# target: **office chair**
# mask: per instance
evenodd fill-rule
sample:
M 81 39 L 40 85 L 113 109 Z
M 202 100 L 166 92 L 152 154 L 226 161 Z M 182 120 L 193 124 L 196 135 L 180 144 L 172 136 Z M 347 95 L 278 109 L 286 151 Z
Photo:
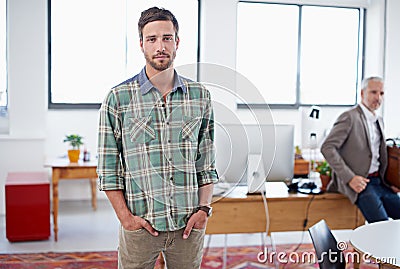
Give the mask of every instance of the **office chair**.
M 317 223 L 308 229 L 310 235 L 316 252 L 320 269 L 345 269 L 346 263 L 344 255 L 342 251 L 338 249 L 337 242 L 330 229 L 326 224 L 325 220 L 322 220 Z

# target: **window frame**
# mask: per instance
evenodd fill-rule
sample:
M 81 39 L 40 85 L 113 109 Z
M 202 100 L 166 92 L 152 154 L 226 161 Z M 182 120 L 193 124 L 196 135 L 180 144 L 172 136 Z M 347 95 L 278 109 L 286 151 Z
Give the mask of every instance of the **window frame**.
M 366 7 L 338 6 L 330 4 L 325 5 L 315 4 L 306 4 L 284 3 L 262 1 L 240 0 L 236 4 L 243 3 L 271 4 L 282 5 L 292 5 L 299 7 L 298 37 L 297 58 L 296 88 L 293 92 L 296 94 L 295 103 L 291 104 L 279 103 L 269 104 L 271 103 L 236 103 L 237 109 L 263 109 L 267 108 L 276 109 L 298 109 L 301 107 L 310 107 L 314 105 L 321 107 L 351 107 L 357 104 L 359 100 L 358 89 L 361 82 L 361 78 L 364 76 L 365 66 L 365 48 L 366 14 Z M 302 8 L 306 6 L 315 7 L 327 7 L 336 8 L 357 9 L 359 12 L 358 38 L 357 69 L 357 78 L 355 92 L 354 91 L 355 98 L 355 102 L 351 104 L 309 104 L 300 102 L 300 96 L 301 92 L 300 85 L 301 62 L 302 30 Z
M 93 110 L 97 110 L 101 107 L 101 103 L 52 103 L 52 82 L 51 77 L 52 73 L 52 64 L 51 66 L 52 61 L 51 38 L 51 0 L 47 0 L 47 5 L 48 13 L 47 11 L 48 27 L 48 109 L 53 110 L 78 110 L 82 109 Z M 200 56 L 200 38 L 201 28 L 200 30 L 201 25 L 200 21 L 201 17 L 201 1 L 197 1 L 197 11 L 198 15 L 197 28 L 197 55 L 196 53 L 197 62 L 199 62 Z M 199 72 L 197 72 L 197 79 L 199 79 Z
M 8 92 L 8 30 L 7 32 L 8 24 L 8 1 L 4 0 L 5 6 L 5 12 L 4 16 L 5 22 L 5 45 L 4 57 L 5 63 L 5 88 L 3 94 L 4 94 L 2 98 L 5 98 L 6 102 L 5 101 L 5 106 L 0 105 L 0 118 L 4 118 L 8 116 L 9 95 Z

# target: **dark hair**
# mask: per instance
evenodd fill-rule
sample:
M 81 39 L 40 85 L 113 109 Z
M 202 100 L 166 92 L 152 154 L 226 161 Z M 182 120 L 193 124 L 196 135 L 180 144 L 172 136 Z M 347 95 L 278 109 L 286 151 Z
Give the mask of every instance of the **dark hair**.
M 142 12 L 138 22 L 138 29 L 140 40 L 143 40 L 143 32 L 142 32 L 145 25 L 151 22 L 156 21 L 171 21 L 173 24 L 175 31 L 175 36 L 176 40 L 178 37 L 179 27 L 178 22 L 174 15 L 168 10 L 164 9 L 165 8 L 152 7 Z

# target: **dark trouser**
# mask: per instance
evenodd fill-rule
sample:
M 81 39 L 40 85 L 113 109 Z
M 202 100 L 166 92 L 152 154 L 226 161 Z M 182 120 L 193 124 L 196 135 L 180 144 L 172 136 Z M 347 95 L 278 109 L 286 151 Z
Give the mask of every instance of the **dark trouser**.
M 400 197 L 388 187 L 384 185 L 379 177 L 368 177 L 370 181 L 364 191 L 359 194 L 357 199 L 356 204 L 357 205 L 368 222 L 369 223 L 385 220 L 388 220 L 389 217 L 393 219 L 400 219 Z
M 167 268 L 178 269 L 199 269 L 201 264 L 205 230 L 193 229 L 190 234 L 189 239 L 182 239 L 184 229 L 168 232 L 160 232 L 157 237 L 151 235 L 144 228 L 136 231 L 130 231 L 124 230 L 121 225 L 119 236 L 118 265 L 118 269 L 153 269 L 160 252 L 164 253 Z

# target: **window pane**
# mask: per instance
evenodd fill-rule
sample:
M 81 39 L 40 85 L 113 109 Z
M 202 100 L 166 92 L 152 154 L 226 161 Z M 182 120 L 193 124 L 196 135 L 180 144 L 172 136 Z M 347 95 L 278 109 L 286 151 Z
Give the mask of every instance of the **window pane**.
M 282 4 L 274 4 L 247 2 L 238 2 L 237 48 L 237 70 L 254 83 L 268 104 L 299 105 L 354 105 L 357 100 L 357 85 L 359 81 L 362 66 L 361 61 L 363 36 L 362 31 L 363 13 L 361 9 L 354 8 Z M 242 97 L 247 89 L 241 89 L 239 84 L 238 92 Z M 250 100 L 249 104 L 263 102 L 258 100 Z
M 181 41 L 175 64 L 175 66 L 188 63 L 195 63 L 197 59 L 197 28 L 198 22 L 197 18 L 198 4 L 196 0 L 178 1 L 112 0 L 51 0 L 51 7 L 51 99 L 51 103 L 101 103 L 110 88 L 139 72 L 145 63 L 144 57 L 140 49 L 137 28 L 137 24 L 141 11 L 152 6 L 160 6 L 171 10 L 177 18 L 180 24 L 180 31 Z
M 324 104 L 347 105 L 356 104 L 356 92 L 358 76 L 358 71 L 359 11 L 358 9 L 323 7 L 315 7 L 305 6 L 302 12 L 301 52 L 300 87 L 300 100 L 302 104 Z
M 120 0 L 53 0 L 51 6 L 51 37 L 52 49 L 51 79 L 52 103 L 100 103 L 109 89 L 125 77 L 125 39 L 124 2 Z
M 298 7 L 293 5 L 286 5 L 239 2 L 238 7 L 237 38 L 237 70 L 252 82 L 262 94 L 265 100 L 269 104 L 294 104 L 296 100 L 297 51 L 298 49 Z M 247 89 L 237 89 L 240 96 L 240 91 L 244 91 Z M 259 103 L 264 103 L 261 99 Z
M 7 107 L 7 70 L 6 43 L 7 45 L 6 38 L 7 34 L 6 21 L 7 16 L 6 15 L 6 0 L 0 0 L 0 113 L 1 115 L 1 110 Z

